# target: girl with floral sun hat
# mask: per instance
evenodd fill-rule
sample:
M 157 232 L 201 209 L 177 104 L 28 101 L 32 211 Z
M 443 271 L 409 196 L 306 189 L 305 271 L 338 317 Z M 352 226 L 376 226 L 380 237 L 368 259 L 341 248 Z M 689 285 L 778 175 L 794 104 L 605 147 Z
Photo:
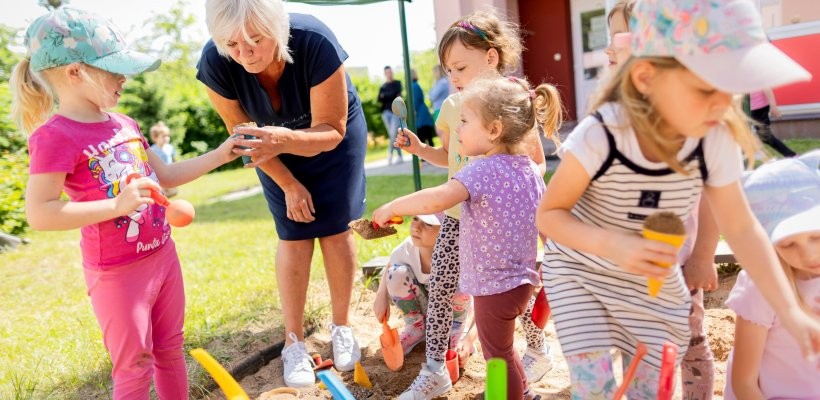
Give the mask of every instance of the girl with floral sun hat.
M 210 153 L 168 166 L 149 147 L 136 122 L 127 116 L 105 110 L 117 105 L 127 76 L 154 70 L 161 64 L 158 58 L 128 50 L 122 36 L 107 20 L 89 12 L 63 7 L 37 18 L 25 33 L 26 58 L 15 67 L 11 83 L 14 94 L 13 115 L 22 131 L 29 133 L 30 172 L 25 199 L 27 218 L 31 227 L 38 230 L 59 230 L 80 229 L 82 237 L 80 244 L 87 290 L 113 365 L 113 399 L 148 399 L 152 379 L 160 399 L 188 399 L 186 364 L 183 349 L 183 331 L 185 298 L 180 264 L 163 207 L 153 201 L 149 193 L 161 190 L 160 184 L 172 187 L 182 185 L 235 158 L 233 141 L 229 140 Z M 61 192 L 68 194 L 69 202 L 61 200 Z
M 563 160 L 549 184 L 538 210 L 538 227 L 548 238 L 542 274 L 561 346 L 569 365 L 573 399 L 611 399 L 616 389 L 609 349 L 619 349 L 628 364 L 641 341 L 649 350 L 629 387 L 628 398 L 657 398 L 662 346 L 668 341 L 680 347 L 678 362 L 689 346 L 690 295 L 679 268 L 661 268 L 658 264 L 675 265 L 678 250 L 673 246 L 642 238 L 639 234 L 646 217 L 659 211 L 670 211 L 685 220 L 702 191 L 711 206 L 720 230 L 753 281 L 806 355 L 820 352 L 820 323 L 799 307 L 794 296 L 782 296 L 790 288 L 764 232 L 748 208 L 740 184 L 742 165 L 740 147 L 753 159 L 754 143 L 743 115 L 732 94 L 808 80 L 811 74 L 767 42 L 755 5 L 749 0 L 638 0 L 631 13 L 632 54 L 604 85 L 599 98 L 593 101 L 593 115 L 583 119 L 559 150 Z M 646 290 L 647 277 L 663 280 L 663 288 L 655 299 Z

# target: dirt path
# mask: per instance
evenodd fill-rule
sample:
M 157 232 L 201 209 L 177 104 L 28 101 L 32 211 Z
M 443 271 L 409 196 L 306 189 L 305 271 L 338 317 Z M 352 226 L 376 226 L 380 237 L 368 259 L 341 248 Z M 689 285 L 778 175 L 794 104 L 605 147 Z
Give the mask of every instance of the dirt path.
M 409 386 L 418 373 L 421 364 L 424 360 L 424 347 L 420 344 L 407 356 L 404 367 L 399 372 L 392 372 L 385 367 L 381 359 L 379 345 L 380 325 L 372 315 L 373 291 L 363 290 L 353 297 L 358 299 L 353 311 L 351 322 L 363 352 L 363 365 L 373 385 L 373 389 L 365 389 L 353 383 L 353 373 L 336 373 L 358 399 L 393 399 Z M 725 380 L 725 362 L 733 343 L 734 314 L 720 306 L 734 283 L 734 276 L 721 277 L 721 289 L 707 295 L 707 325 L 709 329 L 709 340 L 716 358 L 715 399 L 721 399 Z M 567 367 L 556 338 L 552 322 L 547 327 L 548 341 L 553 350 L 554 368 L 544 379 L 530 386 L 534 392 L 541 395 L 544 400 L 569 399 L 569 383 Z M 266 395 L 263 393 L 285 385 L 282 376 L 283 368 L 281 359 L 276 359 L 253 375 L 242 379 L 240 384 L 253 399 L 283 399 L 292 397 Z M 443 399 L 472 399 L 484 390 L 485 364 L 479 352 L 471 357 L 460 379 Z M 307 339 L 308 351 L 320 353 L 324 359 L 332 356 L 329 333 L 322 329 Z M 331 399 L 329 392 L 318 385 L 302 390 L 301 399 Z M 517 335 L 516 346 L 521 352 L 526 344 L 522 334 Z M 399 325 L 394 308 L 392 325 Z M 222 399 L 221 392 L 213 395 L 211 399 Z M 674 399 L 680 399 L 679 390 Z

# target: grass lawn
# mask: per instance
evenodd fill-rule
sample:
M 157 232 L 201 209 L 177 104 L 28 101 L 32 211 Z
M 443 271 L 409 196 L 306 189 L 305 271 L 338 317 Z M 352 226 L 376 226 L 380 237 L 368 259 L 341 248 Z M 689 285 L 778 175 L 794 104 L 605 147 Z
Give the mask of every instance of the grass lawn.
M 173 232 L 182 264 L 186 288 L 185 348 L 206 347 L 219 360 L 234 359 L 236 355 L 264 346 L 283 337 L 273 267 L 276 239 L 273 223 L 261 194 L 232 201 L 218 201 L 219 196 L 258 185 L 257 177 L 252 170 L 234 170 L 211 174 L 181 188 L 178 197 L 191 201 L 197 207 L 196 223 Z M 78 231 L 63 232 L 33 232 L 28 235 L 31 243 L 0 256 L 3 265 L 0 274 L 4 283 L 0 303 L 0 399 L 70 399 L 107 398 L 110 394 L 110 364 L 85 290 L 80 257 Z M 380 176 L 368 178 L 368 211 L 396 196 L 413 190 L 412 176 Z M 365 261 L 377 255 L 387 254 L 407 233 L 409 222 L 398 227 L 401 234 L 380 240 L 368 241 L 358 240 L 360 261 Z M 314 256 L 311 286 L 326 291 L 321 254 Z M 308 315 L 312 318 L 322 318 L 329 313 L 328 304 L 318 303 L 309 296 Z M 190 383 L 194 389 L 203 382 L 201 369 L 189 358 Z M 444 182 L 446 176 L 423 176 L 424 187 Z
M 802 154 L 811 150 L 820 149 L 820 139 L 814 139 L 803 138 L 799 139 L 785 139 L 783 142 L 790 148 L 798 154 Z M 778 154 L 767 147 L 767 150 L 769 150 L 770 154 Z

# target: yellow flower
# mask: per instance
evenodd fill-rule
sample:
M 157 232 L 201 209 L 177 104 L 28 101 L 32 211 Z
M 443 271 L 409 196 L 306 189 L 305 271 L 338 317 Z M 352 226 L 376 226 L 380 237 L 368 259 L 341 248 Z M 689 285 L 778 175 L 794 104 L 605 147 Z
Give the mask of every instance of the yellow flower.
M 702 16 L 700 17 L 699 17 L 695 24 L 695 30 L 697 35 L 701 37 L 706 36 L 709 30 L 709 20 Z

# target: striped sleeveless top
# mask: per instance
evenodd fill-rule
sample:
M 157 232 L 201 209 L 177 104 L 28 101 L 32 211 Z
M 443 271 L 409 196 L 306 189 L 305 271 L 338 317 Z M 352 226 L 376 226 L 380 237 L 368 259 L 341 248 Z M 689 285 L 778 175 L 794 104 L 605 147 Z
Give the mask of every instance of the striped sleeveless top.
M 686 351 L 690 336 L 688 321 L 691 299 L 679 268 L 665 280 L 659 295 L 655 299 L 647 295 L 647 277 L 624 271 L 609 260 L 595 255 L 578 251 L 548 240 L 546 245 L 542 271 L 542 279 L 547 292 L 563 354 L 571 355 L 617 348 L 631 356 L 635 354 L 637 342 L 647 345 L 648 353 L 644 360 L 659 369 L 662 346 L 667 340 L 680 346 L 678 363 Z M 683 175 L 669 168 L 647 169 L 631 161 L 617 149 L 615 138 L 597 111 L 593 116 L 602 123 L 607 139 L 609 150 L 608 156 L 571 212 L 579 221 L 610 230 L 641 233 L 643 221 L 649 215 L 659 211 L 670 211 L 685 220 L 698 198 L 708 174 L 703 154 L 703 138 L 683 162 L 690 175 Z

